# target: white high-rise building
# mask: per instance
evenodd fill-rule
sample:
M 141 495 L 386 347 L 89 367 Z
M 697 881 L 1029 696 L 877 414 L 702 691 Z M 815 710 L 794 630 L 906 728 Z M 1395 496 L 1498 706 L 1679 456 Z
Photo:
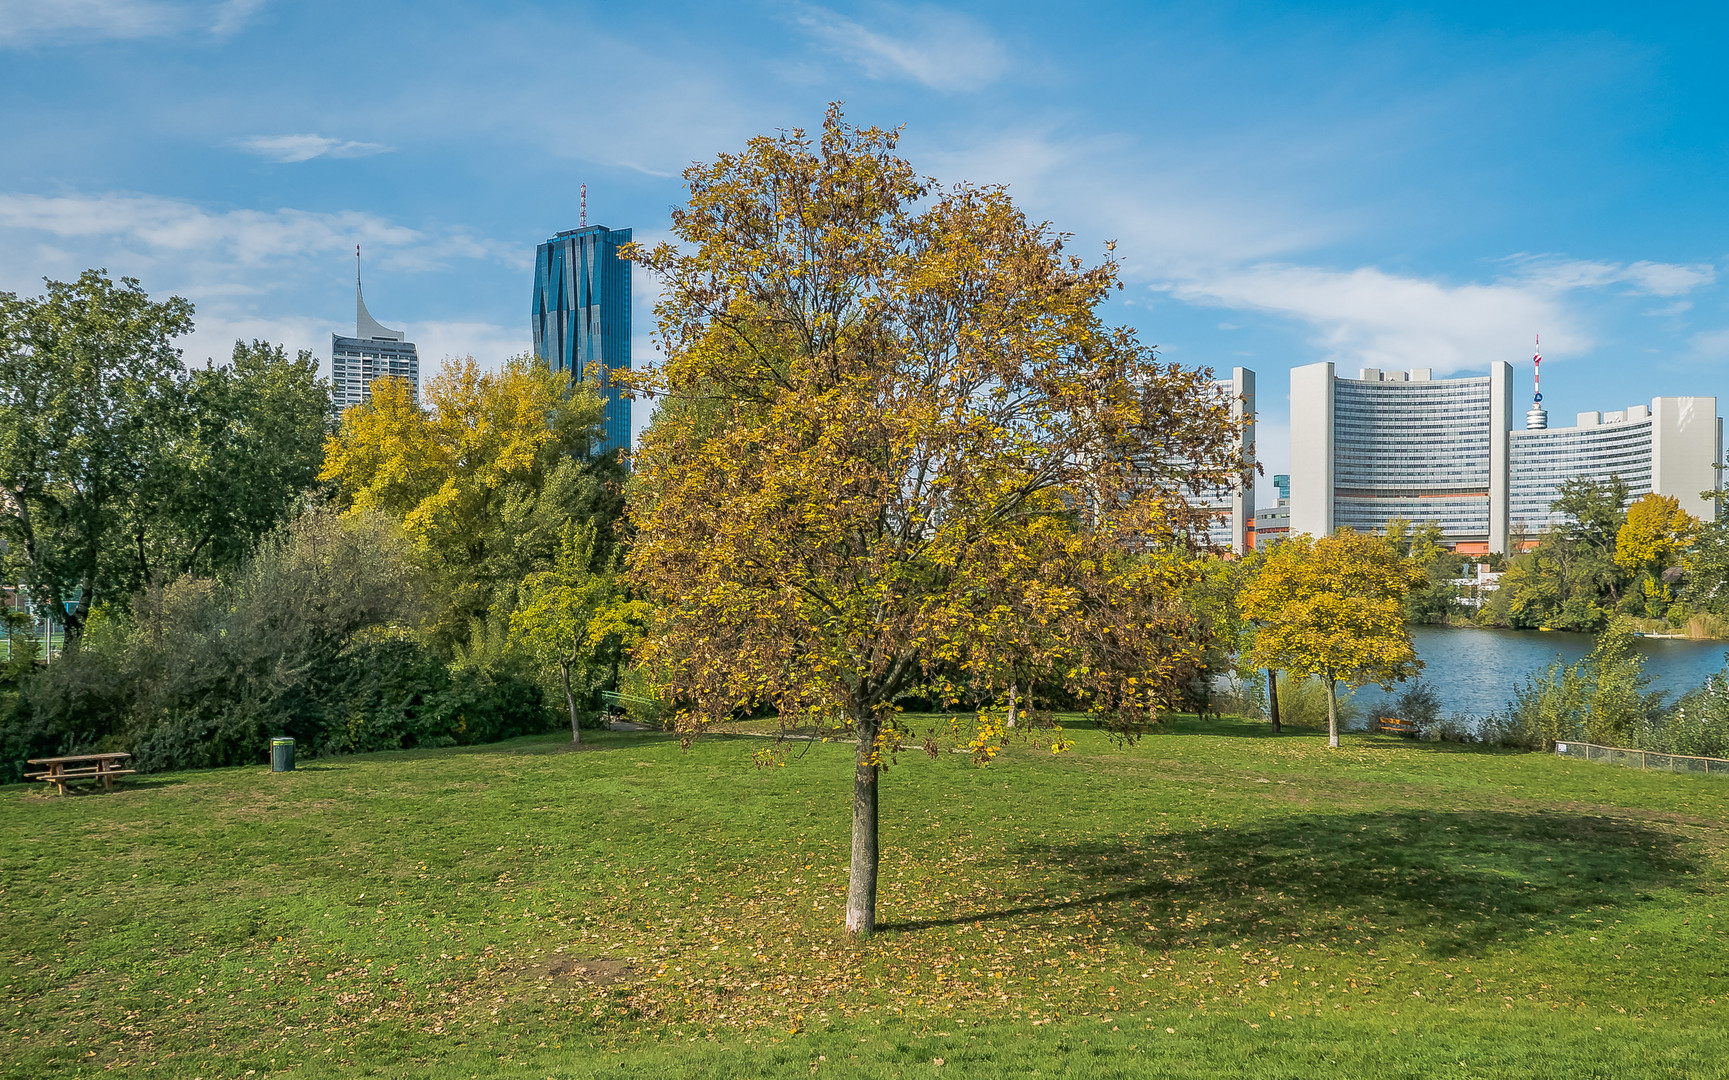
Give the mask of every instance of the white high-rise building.
M 1627 483 L 1631 500 L 1652 492 L 1677 498 L 1686 511 L 1705 521 L 1715 516 L 1715 501 L 1700 494 L 1718 487 L 1714 464 L 1722 460 L 1721 420 L 1717 415 L 1715 397 L 1660 397 L 1645 405 L 1607 413 L 1580 412 L 1573 428 L 1549 428 L 1537 407 L 1528 416 L 1527 429 L 1511 431 L 1511 528 L 1520 540 L 1532 538 L 1561 522 L 1550 508 L 1562 481 L 1581 477 L 1604 481 L 1616 476 Z
M 1358 379 L 1337 378 L 1330 362 L 1291 370 L 1291 531 L 1325 536 L 1340 527 L 1379 532 L 1394 518 L 1440 524 L 1443 536 L 1464 554 L 1510 551 L 1516 538 L 1528 538 L 1554 524 L 1548 508 L 1563 481 L 1582 475 L 1602 480 L 1616 474 L 1626 481 L 1633 499 L 1650 491 L 1677 497 L 1688 511 L 1705 519 L 1714 515 L 1714 503 L 1698 494 L 1715 487 L 1715 464 L 1721 460 L 1721 425 L 1714 397 L 1657 398 L 1652 404 L 1606 415 L 1582 414 L 1576 428 L 1550 429 L 1539 403 L 1526 416 L 1526 430 L 1511 430 L 1514 413 L 1510 364 L 1494 363 L 1487 376 L 1436 380 L 1426 368 L 1402 373 L 1363 368 Z
M 1219 510 L 1208 531 L 1208 544 L 1243 556 L 1252 546 L 1252 526 L 1255 504 L 1255 475 L 1252 471 L 1235 483 L 1221 486 L 1202 496 L 1201 503 Z M 1255 373 L 1250 369 L 1235 367 L 1229 380 L 1217 380 L 1215 385 L 1230 393 L 1232 401 L 1232 420 L 1240 422 L 1247 420 L 1239 439 L 1247 460 L 1255 461 Z
M 386 328 L 372 317 L 365 306 L 357 267 L 356 290 L 356 334 L 353 338 L 336 335 L 332 336 L 331 376 L 333 391 L 333 407 L 338 414 L 349 407 L 370 399 L 373 380 L 382 377 L 400 378 L 407 382 L 413 399 L 418 403 L 418 357 L 415 345 L 405 340 L 405 331 Z

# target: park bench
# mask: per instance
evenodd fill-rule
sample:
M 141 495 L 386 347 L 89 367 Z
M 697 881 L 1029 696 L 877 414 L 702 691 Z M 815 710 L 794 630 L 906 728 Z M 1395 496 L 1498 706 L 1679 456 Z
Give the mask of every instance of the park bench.
M 83 780 L 100 781 L 105 790 L 111 790 L 114 778 L 135 773 L 133 769 L 120 768 L 121 763 L 132 755 L 123 751 L 95 754 L 66 756 L 42 759 L 28 759 L 30 765 L 47 766 L 44 770 L 25 774 L 26 778 L 37 779 L 56 785 L 61 795 L 66 795 L 70 782 Z
M 1379 730 L 1383 733 L 1403 735 L 1407 737 L 1415 737 L 1418 733 L 1415 723 L 1409 720 L 1392 717 L 1379 717 L 1378 722 Z

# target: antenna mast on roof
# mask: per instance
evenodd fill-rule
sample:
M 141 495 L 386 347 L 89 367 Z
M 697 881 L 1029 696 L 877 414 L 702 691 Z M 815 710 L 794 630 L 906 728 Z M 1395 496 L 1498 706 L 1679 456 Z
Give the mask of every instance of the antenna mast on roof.
M 579 228 L 585 228 L 587 224 L 586 219 L 586 183 L 583 183 L 580 188 L 580 197 Z
M 1540 391 L 1540 365 L 1542 357 L 1540 351 L 1540 335 L 1536 336 L 1536 348 L 1533 359 L 1534 367 L 1534 394 L 1532 406 L 1526 415 L 1526 430 L 1547 429 L 1547 413 L 1542 407 L 1542 395 Z

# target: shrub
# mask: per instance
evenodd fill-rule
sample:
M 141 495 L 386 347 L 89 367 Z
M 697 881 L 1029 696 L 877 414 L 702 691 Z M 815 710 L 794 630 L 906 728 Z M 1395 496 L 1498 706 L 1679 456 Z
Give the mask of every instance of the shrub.
M 1439 694 L 1431 685 L 1418 681 L 1411 684 L 1394 700 L 1393 707 L 1397 716 L 1412 722 L 1420 732 L 1439 723 L 1443 704 Z
M 533 681 L 507 669 L 450 669 L 413 629 L 423 610 L 421 582 L 399 530 L 381 516 L 311 510 L 269 537 L 231 584 L 188 576 L 138 595 L 127 620 L 94 621 L 82 647 L 25 680 L 11 713 L 0 717 L 0 771 L 29 756 L 112 747 L 129 749 L 140 771 L 217 766 L 263 761 L 271 736 L 290 736 L 306 756 L 489 741 L 549 729 L 558 721 Z
M 1281 724 L 1310 728 L 1326 728 L 1328 723 L 1328 705 L 1326 687 L 1319 677 L 1310 677 L 1293 682 L 1282 673 L 1278 677 Z M 1358 719 L 1361 709 L 1349 694 L 1340 694 L 1337 703 L 1339 726 L 1345 729 Z

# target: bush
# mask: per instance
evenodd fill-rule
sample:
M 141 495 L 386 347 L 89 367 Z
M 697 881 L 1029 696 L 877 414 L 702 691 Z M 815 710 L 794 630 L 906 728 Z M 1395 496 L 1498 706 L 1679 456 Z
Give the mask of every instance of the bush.
M 1319 677 L 1309 677 L 1293 682 L 1282 673 L 1277 677 L 1281 724 L 1309 728 L 1326 728 L 1328 724 L 1328 699 L 1325 683 Z M 1340 692 L 1337 704 L 1339 725 L 1343 730 L 1359 717 L 1361 709 L 1349 694 Z
M 1411 684 L 1394 700 L 1393 707 L 1397 716 L 1411 722 L 1421 732 L 1439 723 L 1443 704 L 1439 694 L 1431 685 L 1418 681 Z
M 270 536 L 231 584 L 187 576 L 138 595 L 127 620 L 94 620 L 81 646 L 25 680 L 10 710 L 0 717 L 0 770 L 13 779 L 24 758 L 99 748 L 130 749 L 141 772 L 262 762 L 271 736 L 291 736 L 306 756 L 489 741 L 556 728 L 557 718 L 532 680 L 506 669 L 450 669 L 413 629 L 423 612 L 422 589 L 403 536 L 382 517 L 314 510 Z

